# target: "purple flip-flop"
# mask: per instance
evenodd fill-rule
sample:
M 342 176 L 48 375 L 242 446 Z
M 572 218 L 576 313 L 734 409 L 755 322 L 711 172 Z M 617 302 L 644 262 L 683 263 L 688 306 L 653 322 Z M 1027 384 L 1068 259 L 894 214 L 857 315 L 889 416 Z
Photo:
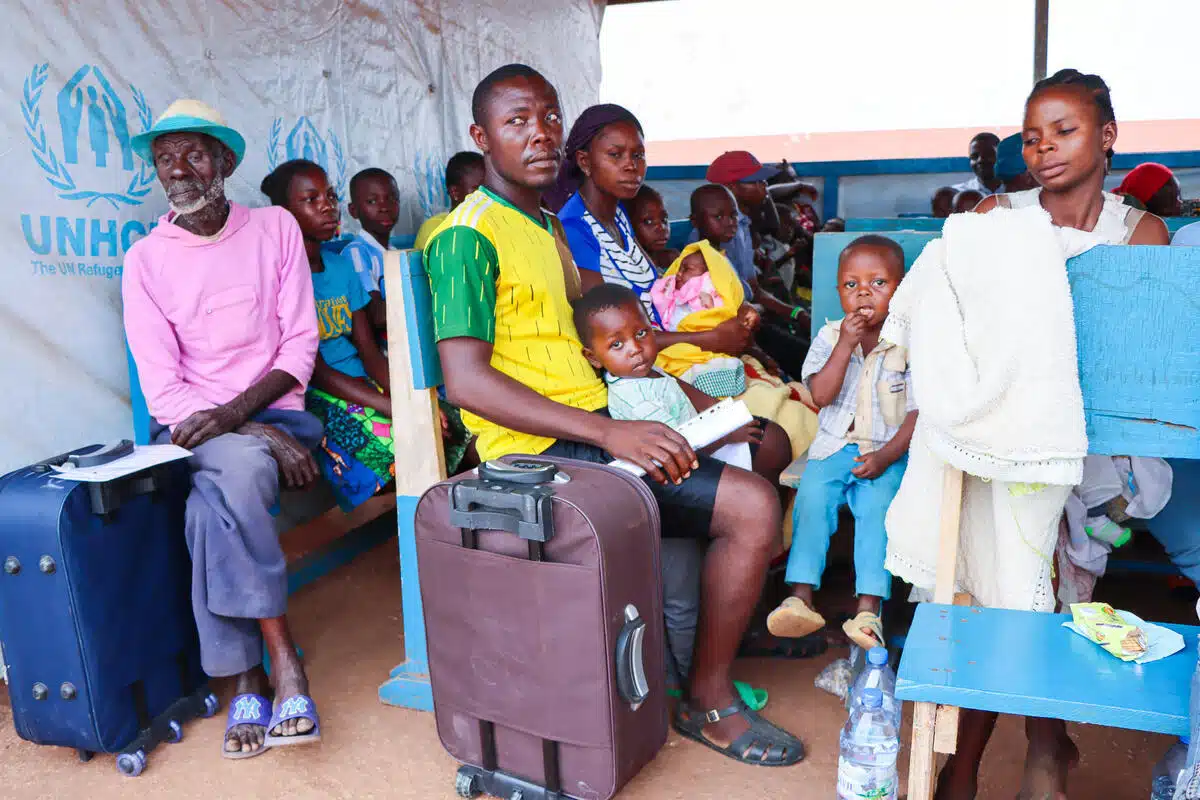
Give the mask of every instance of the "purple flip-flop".
M 309 695 L 297 694 L 286 698 L 274 709 L 267 727 L 266 746 L 274 747 L 312 744 L 321 741 L 320 722 L 315 705 Z M 308 719 L 313 723 L 313 727 L 309 732 L 290 736 L 277 736 L 269 733 L 282 723 L 294 719 Z
M 269 724 L 271 719 L 269 711 L 271 704 L 267 698 L 258 694 L 246 693 L 235 696 L 229 703 L 225 736 L 222 742 L 222 757 L 232 759 L 244 759 L 258 756 L 264 753 L 271 746 L 265 742 L 259 749 L 247 752 L 241 751 L 230 751 L 226 750 L 229 730 L 238 725 L 254 725 L 263 726 L 265 732 L 270 730 Z

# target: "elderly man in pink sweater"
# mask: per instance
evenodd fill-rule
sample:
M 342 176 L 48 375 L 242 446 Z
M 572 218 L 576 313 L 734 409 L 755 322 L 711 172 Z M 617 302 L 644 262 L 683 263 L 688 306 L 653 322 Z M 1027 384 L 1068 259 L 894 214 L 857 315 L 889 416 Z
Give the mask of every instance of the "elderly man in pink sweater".
M 251 209 L 226 200 L 224 184 L 244 155 L 245 140 L 204 103 L 183 99 L 169 107 L 150 130 L 133 139 L 136 152 L 155 167 L 172 209 L 126 255 L 123 284 L 125 330 L 154 425 L 154 439 L 191 449 L 192 488 L 186 507 L 186 536 L 193 560 L 193 606 L 201 641 L 203 666 L 211 676 L 236 676 L 236 693 L 230 704 L 222 755 L 233 759 L 255 756 L 274 746 L 310 743 L 320 739 L 319 719 L 286 621 L 287 572 L 270 511 L 277 501 L 281 478 L 291 487 L 304 487 L 316 479 L 318 469 L 310 452 L 323 435 L 319 421 L 304 410 L 304 394 L 317 354 L 318 332 L 311 277 L 299 226 L 282 208 Z M 264 640 L 273 666 L 274 697 L 262 664 Z

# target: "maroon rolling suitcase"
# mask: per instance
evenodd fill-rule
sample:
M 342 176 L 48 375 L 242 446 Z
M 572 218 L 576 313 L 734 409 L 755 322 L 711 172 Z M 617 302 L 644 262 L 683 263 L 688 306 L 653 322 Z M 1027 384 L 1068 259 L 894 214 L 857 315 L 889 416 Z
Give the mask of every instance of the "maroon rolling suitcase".
M 447 751 L 463 764 L 455 781 L 458 794 L 537 800 L 570 797 L 602 800 L 611 797 L 657 754 L 667 737 L 659 517 L 656 501 L 642 481 L 618 469 L 573 460 L 517 456 L 486 464 L 476 471 L 433 486 L 417 504 L 415 527 L 434 707 L 439 736 Z

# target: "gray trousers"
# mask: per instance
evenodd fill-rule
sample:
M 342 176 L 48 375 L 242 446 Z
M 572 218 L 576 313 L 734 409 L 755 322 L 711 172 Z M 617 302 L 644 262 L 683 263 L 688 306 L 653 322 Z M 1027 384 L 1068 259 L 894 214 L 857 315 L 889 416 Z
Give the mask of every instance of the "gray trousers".
M 221 435 L 194 448 L 190 463 L 192 488 L 186 503 L 185 534 L 192 560 L 192 606 L 199 634 L 203 670 L 212 677 L 237 675 L 262 663 L 263 645 L 258 620 L 285 615 L 287 603 L 287 566 L 271 512 L 279 497 L 279 471 L 266 443 L 255 437 L 232 433 Z M 305 412 L 269 411 L 255 418 L 285 430 L 307 445 L 313 445 L 314 428 L 319 442 L 321 423 Z M 170 432 L 164 428 L 155 432 L 155 442 L 169 442 Z
M 700 601 L 700 580 L 708 542 L 694 539 L 663 538 L 661 552 L 667 653 L 668 681 L 681 688 L 689 676 L 695 640 Z

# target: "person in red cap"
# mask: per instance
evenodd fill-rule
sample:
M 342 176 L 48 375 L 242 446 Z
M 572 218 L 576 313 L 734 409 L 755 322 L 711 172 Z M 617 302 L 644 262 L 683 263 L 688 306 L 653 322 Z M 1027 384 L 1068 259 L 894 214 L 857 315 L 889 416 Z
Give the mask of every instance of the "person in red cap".
M 1182 212 L 1181 188 L 1177 178 L 1169 168 L 1159 163 L 1148 162 L 1139 165 L 1127 174 L 1114 193 L 1121 195 L 1129 195 L 1140 201 L 1148 211 L 1160 217 L 1169 217 L 1180 216 Z
M 749 151 L 728 151 L 713 161 L 706 172 L 708 182 L 726 186 L 732 193 L 738 205 L 738 228 L 733 240 L 726 245 L 724 253 L 733 265 L 742 282 L 746 297 L 774 314 L 785 317 L 794 317 L 798 310 L 784 303 L 758 286 L 759 273 L 755 261 L 752 231 L 752 215 L 761 214 L 766 228 L 773 230 L 778 227 L 778 216 L 773 202 L 768 202 L 767 181 L 779 173 L 781 169 L 772 165 L 764 165 Z M 694 231 L 690 242 L 699 238 Z

